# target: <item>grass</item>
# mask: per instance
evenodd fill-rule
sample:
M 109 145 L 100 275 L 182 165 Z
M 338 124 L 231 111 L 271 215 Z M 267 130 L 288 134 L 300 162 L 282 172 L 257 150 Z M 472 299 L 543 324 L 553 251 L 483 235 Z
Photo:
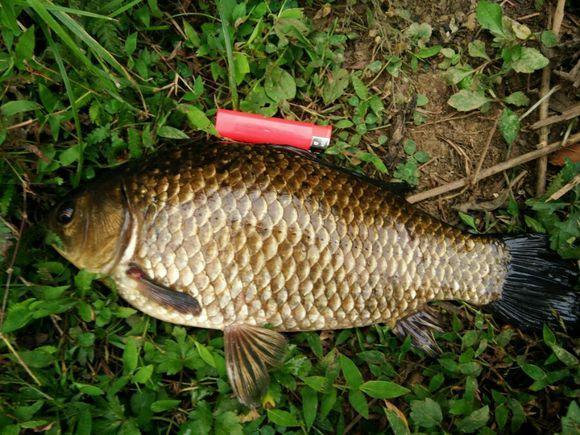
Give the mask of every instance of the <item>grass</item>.
M 47 246 L 51 237 L 38 222 L 67 191 L 95 177 L 102 168 L 117 166 L 152 152 L 165 140 L 183 141 L 215 134 L 211 121 L 217 106 L 335 125 L 335 139 L 327 154 L 341 164 L 386 180 L 394 178 L 416 186 L 429 170 L 430 154 L 397 126 L 397 115 L 407 109 L 411 114 L 402 126 L 429 123 L 428 98 L 414 91 L 414 77 L 432 71 L 445 77 L 451 89 L 449 105 L 458 111 L 499 112 L 503 152 L 527 134 L 521 116 L 531 104 L 525 88 L 511 83 L 539 82 L 539 70 L 548 62 L 541 50 L 559 43 L 550 32 L 510 21 L 499 5 L 481 0 L 476 11 L 476 26 L 463 37 L 447 41 L 434 35 L 439 29 L 414 19 L 405 7 L 379 14 L 380 2 L 221 1 L 217 4 L 196 2 L 0 0 L 0 99 L 0 257 L 3 294 L 0 349 L 0 433 L 12 434 L 29 431 L 56 433 L 345 433 L 349 432 L 438 433 L 579 432 L 580 367 L 573 339 L 546 327 L 541 336 L 525 335 L 511 327 L 499 327 L 486 315 L 468 305 L 441 303 L 447 328 L 436 337 L 443 353 L 433 358 L 399 340 L 385 327 L 290 335 L 291 348 L 284 365 L 272 373 L 273 381 L 261 410 L 243 409 L 231 395 L 225 372 L 221 332 L 187 329 L 155 320 L 133 310 L 87 272 L 74 269 Z M 471 231 L 548 231 L 554 248 L 568 258 L 578 258 L 578 186 L 555 202 L 546 199 L 578 174 L 579 166 L 568 162 L 542 198 L 510 196 L 506 206 L 492 212 L 455 215 Z M 373 54 L 355 69 L 353 59 L 360 50 Z M 391 85 L 398 91 L 391 96 L 381 91 Z M 394 149 L 396 159 L 384 158 Z M 548 9 L 537 2 L 541 14 Z

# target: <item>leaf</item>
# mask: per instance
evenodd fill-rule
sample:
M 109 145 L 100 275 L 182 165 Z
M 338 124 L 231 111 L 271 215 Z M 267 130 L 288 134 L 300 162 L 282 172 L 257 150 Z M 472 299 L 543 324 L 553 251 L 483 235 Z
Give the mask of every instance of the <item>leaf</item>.
M 549 64 L 549 60 L 544 56 L 535 48 L 523 47 L 521 52 L 521 56 L 517 60 L 512 60 L 509 65 L 517 72 L 524 73 L 531 73 L 535 71 L 543 68 Z
M 136 369 L 138 363 L 139 351 L 137 344 L 137 340 L 133 337 L 129 337 L 126 342 L 123 354 L 123 363 L 124 373 L 129 373 Z
M 75 386 L 81 393 L 86 394 L 90 396 L 96 396 L 103 395 L 104 391 L 100 388 L 96 386 L 92 385 L 78 383 L 74 383 Z
M 27 60 L 31 59 L 33 55 L 35 46 L 35 39 L 34 26 L 30 26 L 20 37 L 15 47 L 15 51 L 19 61 Z
M 491 60 L 486 52 L 486 47 L 484 42 L 480 40 L 476 40 L 474 41 L 469 43 L 468 46 L 468 54 L 472 57 L 478 58 L 482 58 L 487 60 Z
M 134 382 L 143 384 L 147 382 L 151 377 L 153 373 L 154 366 L 152 364 L 145 366 L 138 369 L 137 371 L 133 376 L 133 380 Z
M 558 359 L 569 367 L 574 367 L 578 366 L 579 362 L 578 358 L 568 351 L 561 347 L 555 344 L 551 345 L 552 350 Z
M 236 52 L 234 55 L 234 74 L 236 81 L 237 85 L 240 85 L 245 77 L 250 71 L 250 68 L 247 56 L 243 53 Z
M 212 367 L 216 368 L 216 363 L 214 358 L 212 354 L 207 348 L 206 346 L 196 341 L 195 344 L 197 349 L 200 356 L 206 363 Z
M 524 363 L 525 364 L 521 364 L 521 367 L 524 372 L 531 378 L 535 380 L 540 380 L 545 378 L 546 377 L 546 373 L 543 369 L 538 366 L 537 365 Z
M 349 120 L 345 119 L 343 119 L 334 124 L 334 128 L 340 129 L 349 128 L 353 126 L 353 122 Z
M 184 132 L 180 130 L 173 127 L 164 125 L 164 126 L 160 127 L 157 132 L 158 136 L 165 138 L 174 139 L 189 139 L 189 136 Z
M 474 71 L 472 67 L 468 65 L 464 66 L 459 66 L 451 67 L 444 73 L 444 77 L 447 82 L 451 84 L 455 85 L 459 83 L 465 78 L 472 75 Z
M 8 117 L 21 113 L 38 109 L 41 107 L 39 104 L 33 101 L 23 100 L 17 100 L 15 101 L 10 101 L 1 106 L 0 107 L 0 113 L 5 116 Z
M 218 134 L 213 124 L 202 110 L 197 107 L 193 105 L 185 104 L 181 104 L 177 106 L 177 109 L 186 115 L 189 123 L 191 127 L 197 130 L 205 131 L 206 133 L 217 136 Z
M 413 155 L 416 151 L 417 147 L 415 142 L 411 139 L 409 139 L 405 141 L 403 148 L 404 152 L 408 155 Z
M 485 425 L 489 419 L 489 407 L 487 405 L 473 412 L 467 417 L 457 422 L 456 425 L 459 430 L 465 433 L 470 433 L 474 432 L 478 429 Z
M 352 389 L 357 390 L 359 389 L 363 382 L 363 378 L 358 368 L 351 359 L 341 354 L 339 357 L 339 363 L 344 377 L 346 381 L 347 386 Z
M 437 45 L 435 46 L 429 47 L 425 47 L 418 50 L 415 54 L 415 56 L 421 59 L 425 59 L 436 55 L 441 51 L 442 47 L 443 46 Z
M 363 394 L 359 391 L 355 390 L 351 390 L 349 393 L 349 402 L 355 410 L 355 411 L 361 415 L 368 420 L 369 412 L 367 400 Z
M 480 107 L 487 102 L 490 101 L 481 91 L 475 91 L 461 90 L 455 94 L 449 99 L 448 104 L 459 111 L 468 111 L 476 109 Z
M 520 121 L 518 116 L 514 112 L 507 108 L 504 108 L 500 116 L 499 123 L 499 128 L 502 135 L 506 142 L 511 145 L 517 137 L 519 133 L 520 129 Z
M 314 390 L 318 392 L 324 392 L 326 388 L 327 383 L 327 379 L 325 377 L 319 376 L 308 376 L 310 377 L 306 377 L 302 378 L 303 382 L 307 385 Z
M 129 56 L 130 56 L 135 52 L 137 45 L 137 40 L 138 34 L 137 32 L 133 32 L 126 40 L 124 46 L 125 53 Z
M 300 424 L 294 415 L 286 411 L 281 410 L 277 409 L 268 409 L 267 411 L 268 419 L 273 423 L 279 426 L 286 427 L 290 427 L 299 426 Z
M 486 0 L 480 0 L 476 10 L 476 17 L 481 27 L 490 31 L 496 35 L 504 35 L 504 32 L 502 18 L 502 10 L 500 5 Z
M 504 100 L 505 103 L 520 107 L 523 106 L 527 106 L 529 103 L 529 98 L 521 91 L 517 91 L 508 96 Z
M 264 84 L 264 90 L 269 97 L 277 103 L 295 98 L 296 94 L 296 84 L 294 78 L 285 70 L 279 67 L 274 67 L 267 71 Z
M 415 400 L 411 402 L 411 417 L 418 426 L 426 428 L 430 428 L 438 426 L 441 422 L 443 417 L 440 405 L 431 398 L 427 398 L 423 400 Z
M 367 99 L 369 95 L 368 94 L 368 90 L 366 86 L 362 80 L 358 77 L 356 75 L 352 75 L 351 77 L 351 81 L 356 94 L 363 101 Z
M 478 232 L 478 229 L 474 218 L 470 215 L 459 211 L 458 213 L 461 220 L 464 223 L 477 232 Z
M 429 101 L 428 97 L 422 94 L 418 94 L 417 96 L 416 105 L 417 107 L 421 107 L 426 105 Z
M 307 429 L 310 429 L 314 422 L 316 418 L 318 407 L 318 395 L 315 391 L 308 387 L 302 387 L 301 392 L 303 411 L 304 421 Z
M 410 433 L 407 422 L 400 417 L 395 411 L 389 410 L 385 410 L 389 424 L 394 434 L 395 435 L 409 435 Z
M 68 166 L 75 162 L 79 160 L 80 156 L 80 148 L 79 143 L 68 148 L 60 153 L 59 158 L 60 163 L 64 166 Z
M 545 47 L 550 48 L 556 46 L 558 43 L 558 37 L 553 31 L 549 30 L 544 30 L 541 34 L 540 39 L 542 43 Z
M 343 95 L 344 92 L 348 85 L 350 76 L 349 72 L 345 69 L 339 69 L 331 73 L 325 82 L 322 91 L 323 100 L 326 105 L 330 104 Z
M 360 386 L 360 390 L 371 397 L 378 399 L 389 399 L 398 397 L 410 392 L 410 390 L 395 383 L 388 381 L 368 381 Z
M 158 412 L 162 412 L 167 411 L 173 409 L 174 409 L 182 402 L 179 400 L 175 400 L 168 399 L 164 400 L 159 400 L 152 403 L 150 407 L 151 411 L 158 413 Z

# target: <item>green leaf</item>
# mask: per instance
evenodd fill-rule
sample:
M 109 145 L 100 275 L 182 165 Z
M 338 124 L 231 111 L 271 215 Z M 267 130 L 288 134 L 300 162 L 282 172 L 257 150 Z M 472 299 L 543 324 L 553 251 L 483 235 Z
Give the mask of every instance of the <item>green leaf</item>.
M 90 396 L 96 396 L 103 395 L 104 391 L 100 388 L 96 386 L 92 385 L 78 383 L 74 383 L 75 386 L 81 393 L 86 394 Z
M 34 52 L 35 44 L 35 39 L 34 26 L 30 26 L 20 37 L 16 45 L 15 50 L 17 57 L 19 61 L 28 60 L 32 58 Z
M 458 213 L 461 220 L 464 223 L 477 232 L 478 232 L 478 230 L 474 217 L 468 214 L 467 214 L 460 211 Z
M 206 133 L 218 136 L 218 134 L 213 124 L 202 110 L 197 107 L 193 105 L 185 104 L 180 104 L 177 109 L 186 115 L 189 123 L 191 127 L 197 130 L 205 131 Z
M 151 377 L 153 373 L 154 367 L 152 364 L 142 367 L 140 367 L 135 374 L 134 373 L 133 380 L 134 382 L 143 384 L 147 382 Z
M 471 57 L 478 58 L 482 58 L 487 60 L 491 60 L 486 52 L 486 47 L 484 42 L 480 40 L 476 40 L 474 41 L 469 43 L 468 46 L 468 53 Z
M 530 377 L 535 380 L 540 380 L 545 378 L 546 377 L 546 373 L 543 369 L 538 366 L 537 365 L 524 363 L 525 364 L 521 364 L 521 367 L 524 372 Z
M 324 392 L 326 388 L 327 383 L 327 379 L 325 377 L 321 376 L 309 376 L 302 378 L 302 379 L 304 383 L 314 390 L 318 392 Z
M 367 400 L 363 394 L 359 391 L 355 390 L 349 390 L 349 402 L 355 410 L 355 411 L 361 415 L 368 420 L 369 412 Z
M 178 406 L 181 402 L 180 400 L 175 400 L 168 399 L 164 400 L 159 400 L 152 403 L 150 407 L 151 411 L 157 413 L 166 411 L 177 408 Z
M 200 356 L 206 363 L 212 367 L 216 368 L 216 363 L 214 358 L 212 354 L 207 348 L 206 346 L 196 341 L 195 344 L 197 349 Z
M 237 85 L 240 85 L 245 77 L 250 71 L 250 68 L 247 56 L 243 53 L 236 52 L 233 57 L 234 61 L 234 74 L 236 81 Z
M 425 47 L 418 50 L 415 54 L 415 56 L 421 59 L 425 59 L 436 55 L 441 51 L 442 47 L 443 46 L 437 45 L 435 46 L 429 47 Z
M 523 47 L 521 51 L 521 56 L 513 61 L 509 64 L 516 72 L 525 73 L 531 73 L 535 71 L 543 68 L 549 64 L 549 60 L 544 56 L 535 48 Z
M 425 163 L 430 160 L 430 155 L 426 152 L 422 151 L 417 151 L 413 156 L 414 159 L 419 163 Z
M 33 101 L 23 100 L 17 100 L 15 101 L 10 101 L 1 106 L 0 107 L 0 113 L 5 116 L 8 117 L 21 113 L 34 110 L 41 108 L 39 104 Z
M 286 427 L 290 427 L 299 426 L 300 424 L 294 415 L 286 411 L 278 409 L 268 409 L 267 411 L 268 419 L 273 423 L 279 426 Z
M 177 129 L 173 127 L 164 125 L 165 126 L 160 127 L 157 132 L 158 136 L 165 138 L 172 139 L 189 139 L 189 137 L 186 133 L 181 130 Z
M 189 42 L 195 47 L 199 47 L 201 44 L 201 40 L 198 34 L 192 26 L 187 21 L 183 21 L 183 24 L 184 32 Z
M 544 30 L 541 34 L 540 39 L 542 43 L 545 47 L 550 48 L 556 46 L 558 43 L 558 37 L 553 31 L 549 30 Z
M 366 100 L 369 96 L 367 87 L 366 86 L 362 80 L 355 75 L 351 75 L 351 81 L 356 94 L 362 101 Z
M 499 128 L 502 135 L 506 142 L 511 145 L 517 137 L 519 133 L 520 129 L 520 121 L 518 116 L 514 112 L 507 108 L 504 108 L 501 114 L 499 121 Z
M 138 362 L 139 353 L 139 349 L 137 344 L 137 340 L 133 337 L 129 337 L 126 342 L 123 354 L 123 363 L 124 373 L 129 373 L 136 369 Z
M 395 383 L 388 381 L 368 381 L 360 386 L 360 390 L 371 397 L 379 399 L 388 399 L 395 398 L 410 392 L 410 390 Z
M 62 151 L 59 156 L 59 160 L 64 167 L 68 166 L 75 162 L 79 161 L 80 157 L 81 150 L 79 144 L 76 144 Z
M 437 427 L 441 422 L 443 418 L 440 405 L 431 398 L 427 398 L 423 400 L 415 400 L 411 402 L 411 417 L 416 424 L 421 427 L 428 428 Z
M 414 154 L 416 152 L 417 146 L 415 142 L 411 139 L 407 139 L 404 144 L 403 149 L 406 154 L 410 156 Z
M 558 359 L 569 367 L 574 367 L 578 366 L 579 362 L 578 358 L 568 351 L 561 347 L 555 344 L 551 345 L 552 350 Z
M 304 422 L 307 429 L 311 428 L 316 418 L 318 407 L 318 394 L 309 387 L 303 387 L 301 390 Z
M 346 381 L 347 386 L 352 389 L 357 390 L 359 389 L 363 382 L 363 378 L 358 368 L 351 359 L 341 354 L 339 357 L 339 363 L 344 377 Z
M 474 91 L 462 90 L 455 94 L 449 99 L 448 104 L 454 108 L 459 111 L 468 111 L 476 109 L 480 107 L 487 102 L 490 101 L 481 91 Z
M 517 91 L 508 96 L 504 100 L 505 103 L 520 107 L 529 105 L 529 98 L 521 91 Z
M 489 419 L 489 407 L 487 405 L 471 413 L 470 415 L 456 423 L 457 428 L 461 431 L 465 433 L 470 433 L 474 432 L 478 429 L 485 425 Z
M 137 32 L 133 32 L 126 40 L 124 46 L 125 53 L 129 56 L 130 56 L 135 52 L 137 45 L 137 40 L 138 34 Z
M 480 0 L 476 10 L 476 18 L 481 26 L 496 35 L 504 35 L 504 32 L 502 18 L 502 9 L 498 4 L 485 0 Z
M 264 84 L 264 90 L 269 97 L 277 103 L 295 98 L 296 94 L 296 84 L 294 78 L 285 70 L 279 67 L 274 67 L 267 71 Z
M 334 128 L 340 129 L 349 128 L 353 126 L 353 122 L 349 120 L 345 119 L 343 119 L 334 124 Z
M 417 96 L 416 105 L 417 107 L 421 107 L 426 105 L 429 101 L 428 97 L 422 94 L 418 94 Z
M 451 67 L 444 73 L 444 77 L 446 81 L 450 84 L 456 85 L 457 84 L 467 77 L 471 76 L 474 72 L 473 68 L 468 65 L 463 66 L 459 66 Z
M 395 412 L 391 410 L 385 410 L 389 424 L 394 434 L 395 435 L 409 435 L 410 433 L 407 423 Z
M 330 74 L 326 80 L 322 89 L 322 93 L 324 104 L 330 104 L 342 96 L 344 92 L 348 85 L 350 76 L 349 72 L 345 69 L 339 69 Z

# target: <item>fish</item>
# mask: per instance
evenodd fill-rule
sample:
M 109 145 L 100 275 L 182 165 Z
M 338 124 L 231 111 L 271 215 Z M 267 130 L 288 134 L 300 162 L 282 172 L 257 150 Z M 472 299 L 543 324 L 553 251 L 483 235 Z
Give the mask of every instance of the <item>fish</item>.
M 459 300 L 488 308 L 502 320 L 525 329 L 539 329 L 546 322 L 577 331 L 580 322 L 578 293 L 574 290 L 579 268 L 551 252 L 543 235 L 473 235 L 447 224 L 406 203 L 394 185 L 373 179 L 334 165 L 313 154 L 281 147 L 201 141 L 179 146 L 169 146 L 147 159 L 105 175 L 66 198 L 50 212 L 48 227 L 58 236 L 57 251 L 76 266 L 109 278 L 120 296 L 135 308 L 159 320 L 193 327 L 223 330 L 227 372 L 233 392 L 244 405 L 257 406 L 269 383 L 269 369 L 283 361 L 287 341 L 284 333 L 340 329 L 382 324 L 390 326 L 398 335 L 409 335 L 417 346 L 429 350 L 433 341 L 432 330 L 439 327 L 427 304 L 434 301 Z

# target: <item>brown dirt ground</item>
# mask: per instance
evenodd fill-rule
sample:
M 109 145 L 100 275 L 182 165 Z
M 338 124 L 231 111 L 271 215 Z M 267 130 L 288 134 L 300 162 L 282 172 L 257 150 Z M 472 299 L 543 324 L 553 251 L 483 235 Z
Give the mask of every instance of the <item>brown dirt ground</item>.
M 455 91 L 444 82 L 441 71 L 434 66 L 429 69 L 424 67 L 415 74 L 407 73 L 394 80 L 385 72 L 373 85 L 373 90 L 381 95 L 389 113 L 391 128 L 385 131 L 391 141 L 385 150 L 376 149 L 391 170 L 405 158 L 402 148 L 403 139 L 411 138 L 417 143 L 418 149 L 428 152 L 432 159 L 421 167 L 421 175 L 417 193 L 473 174 L 484 151 L 488 136 L 501 109 L 495 105 L 486 115 L 480 112 L 458 113 L 446 103 Z M 487 35 L 479 33 L 475 18 L 476 0 L 444 0 L 437 2 L 421 2 L 409 0 L 382 2 L 376 0 L 373 18 L 369 20 L 367 14 L 368 5 L 358 4 L 340 11 L 349 18 L 342 22 L 343 28 L 351 27 L 358 30 L 369 22 L 367 33 L 354 42 L 345 56 L 345 67 L 352 69 L 362 69 L 371 62 L 386 55 L 398 55 L 408 48 L 400 33 L 413 21 L 429 23 L 434 28 L 430 43 L 467 51 L 467 43 L 477 38 L 486 39 Z M 535 195 L 536 163 L 532 162 L 486 179 L 473 186 L 422 202 L 417 206 L 453 225 L 459 221 L 456 209 L 480 211 L 505 207 L 510 188 L 514 198 L 520 202 Z M 538 110 L 524 120 L 521 133 L 510 151 L 498 130 L 494 135 L 482 165 L 483 169 L 534 149 L 537 142 L 537 133 L 530 130 L 529 126 L 538 119 Z M 517 1 L 504 1 L 504 13 L 524 23 L 534 31 L 540 31 L 546 27 L 546 17 L 535 10 L 533 0 Z M 508 79 L 496 88 L 500 96 L 520 90 L 528 95 L 532 103 L 538 99 L 541 73 Z M 427 95 L 430 103 L 419 109 L 428 118 L 425 124 L 416 127 L 412 121 L 413 99 L 417 94 Z M 560 107 L 569 107 L 577 99 L 567 86 L 562 92 L 553 94 L 551 108 L 557 112 Z M 562 32 L 575 33 L 574 22 L 565 20 Z M 405 9 L 410 15 L 411 21 L 407 23 L 396 13 L 396 9 Z M 562 128 L 556 126 L 552 131 L 552 141 L 556 139 Z M 549 168 L 549 179 L 558 169 Z M 515 111 L 522 114 L 527 108 Z

